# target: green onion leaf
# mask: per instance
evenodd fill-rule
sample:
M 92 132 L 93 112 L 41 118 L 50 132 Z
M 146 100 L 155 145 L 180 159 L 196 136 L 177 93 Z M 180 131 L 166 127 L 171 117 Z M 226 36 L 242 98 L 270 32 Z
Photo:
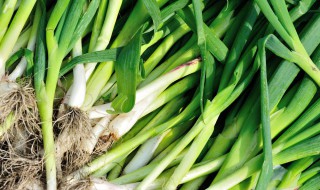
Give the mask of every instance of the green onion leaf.
M 46 63 L 46 46 L 45 35 L 46 29 L 45 31 L 46 21 L 46 7 L 45 2 L 44 0 L 40 0 L 39 2 L 38 0 L 38 6 L 40 6 L 41 10 L 41 15 L 40 22 L 38 27 L 36 43 L 37 45 L 35 49 L 35 57 L 34 64 L 35 62 L 34 69 L 34 84 L 36 93 L 40 93 L 40 89 L 43 84 L 45 75 Z
M 89 5 L 88 9 L 86 11 L 82 16 L 80 19 L 74 32 L 70 43 L 68 48 L 68 52 L 73 48 L 75 44 L 80 38 L 83 34 L 87 27 L 90 23 L 95 15 L 100 3 L 100 0 L 92 0 Z
M 320 154 L 320 135 L 317 135 L 317 136 L 305 140 L 286 149 L 277 154 L 273 157 L 274 163 L 274 165 L 282 164 L 297 160 L 303 158 Z
M 203 105 L 205 100 L 203 98 L 204 94 L 204 90 L 206 75 L 206 68 L 208 64 L 207 61 L 207 54 L 206 41 L 206 37 L 204 31 L 202 14 L 201 3 L 199 0 L 193 0 L 194 12 L 196 25 L 197 29 L 198 45 L 201 55 L 203 64 L 202 65 L 201 71 L 200 88 L 200 103 L 201 113 L 203 113 L 204 107 Z
M 60 77 L 64 75 L 71 70 L 78 64 L 88 63 L 95 62 L 115 61 L 116 61 L 120 53 L 122 48 L 115 48 L 113 49 L 109 49 L 101 51 L 97 51 L 88 53 L 78 56 L 74 58 L 70 61 L 62 66 L 60 71 L 59 76 Z
M 161 13 L 157 3 L 156 0 L 142 0 L 144 5 L 146 8 L 153 21 L 154 25 L 154 31 L 156 32 L 159 28 L 159 27 L 162 23 Z
M 142 37 L 142 32 L 144 27 L 141 27 L 139 31 L 135 35 L 131 41 L 129 42 L 127 46 L 123 47 L 115 64 L 115 69 L 117 81 L 118 89 L 118 96 L 114 99 L 112 103 L 112 108 L 113 106 L 115 112 L 119 113 L 124 112 L 128 112 L 134 107 L 135 101 L 137 81 L 137 76 L 139 71 L 139 67 L 141 67 L 140 56 Z
M 162 19 L 166 19 L 168 17 L 172 14 L 178 11 L 179 10 L 180 10 L 187 6 L 189 2 L 189 0 L 177 0 L 166 7 L 161 11 L 161 15 Z
M 258 59 L 260 59 L 260 63 L 261 67 L 260 66 L 261 88 L 261 122 L 262 126 L 263 148 L 263 154 L 264 160 L 263 164 L 258 180 L 257 184 L 256 189 L 259 190 L 267 189 L 269 183 L 271 179 L 273 174 L 272 153 L 271 131 L 270 126 L 270 119 L 269 96 L 267 78 L 266 58 L 265 45 L 265 44 L 267 40 L 266 38 L 265 41 L 260 41 L 258 44 Z
M 7 60 L 5 66 L 6 64 L 6 68 L 10 68 L 13 64 L 25 54 L 25 49 L 21 49 L 16 52 Z
M 6 62 L 6 68 L 10 68 L 16 61 L 24 56 L 26 58 L 27 64 L 26 72 L 26 76 L 30 76 L 33 72 L 33 64 L 34 66 L 33 57 L 33 52 L 30 50 L 26 48 L 22 48 L 24 49 L 21 49 L 12 55 Z
M 208 50 L 217 60 L 222 62 L 225 60 L 228 53 L 228 49 L 226 46 L 214 33 L 204 22 L 203 24 L 204 32 L 206 36 L 205 38 L 206 40 L 206 45 Z M 190 9 L 188 8 L 189 9 L 184 9 L 177 12 L 178 14 L 184 21 L 192 30 L 194 32 L 198 31 L 197 30 L 196 24 L 194 20 L 189 18 L 193 18 L 194 17 Z
M 33 72 L 34 63 L 33 60 L 34 55 L 32 51 L 28 49 L 25 49 L 25 55 L 24 55 L 26 59 L 27 63 L 27 65 L 25 73 L 26 76 L 31 76 Z

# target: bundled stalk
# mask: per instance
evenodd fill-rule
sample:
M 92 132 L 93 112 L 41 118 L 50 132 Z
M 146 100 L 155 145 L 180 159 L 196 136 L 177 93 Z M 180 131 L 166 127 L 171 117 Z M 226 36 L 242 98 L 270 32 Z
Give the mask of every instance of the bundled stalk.
M 139 190 L 160 189 L 208 189 L 212 190 L 229 189 L 317 189 L 319 185 L 320 109 L 319 91 L 320 79 L 320 32 L 319 2 L 315 0 L 252 0 L 248 1 L 170 0 L 61 0 L 55 1 L 37 0 L 0 0 L 0 189 L 135 189 Z
M 0 146 L 1 188 L 6 189 L 26 189 L 42 188 L 43 184 L 41 180 L 43 171 L 42 164 L 42 136 L 39 124 L 39 119 L 36 100 L 31 77 L 33 72 L 32 58 L 32 52 L 35 47 L 37 32 L 41 15 L 39 7 L 35 5 L 37 1 L 31 1 L 25 0 L 18 3 L 15 1 L 6 1 L 1 8 L 0 57 L 0 79 L 1 77 L 0 86 Z M 24 43 L 19 45 L 19 37 L 26 39 Z M 17 47 L 22 47 L 26 45 L 26 49 L 22 49 L 17 51 Z M 28 29 L 27 21 L 33 25 Z M 17 4 L 17 10 L 14 9 Z M 28 30 L 25 32 L 21 31 Z

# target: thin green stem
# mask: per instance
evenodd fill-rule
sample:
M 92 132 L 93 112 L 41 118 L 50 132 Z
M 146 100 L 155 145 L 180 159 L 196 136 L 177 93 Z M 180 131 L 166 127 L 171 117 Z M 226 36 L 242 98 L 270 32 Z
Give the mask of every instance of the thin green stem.
M 9 57 L 18 38 L 36 2 L 36 0 L 23 0 L 8 29 L 5 35 L 4 35 L 0 44 L 0 79 L 5 73 L 5 63 Z
M 6 0 L 4 3 L 3 1 L 0 7 L 0 18 L 1 22 L 0 23 L 0 44 L 2 39 L 5 34 L 14 11 L 15 5 L 17 1 L 18 0 Z
M 38 107 L 40 115 L 42 128 L 42 136 L 43 140 L 45 157 L 44 156 L 45 162 L 46 173 L 47 185 L 47 189 L 54 190 L 57 188 L 56 173 L 56 166 L 55 151 L 54 136 L 52 122 L 53 109 L 52 108 L 48 102 L 44 86 L 42 86 L 38 96 L 37 94 L 38 100 Z
M 219 115 L 217 115 L 217 116 L 213 118 L 213 120 L 208 123 L 206 123 L 206 125 L 195 139 L 185 157 L 176 169 L 175 169 L 173 174 L 171 175 L 170 180 L 168 180 L 164 187 L 166 189 L 176 189 L 176 188 L 181 182 L 183 178 L 188 172 L 196 160 L 202 149 L 209 139 L 212 134 L 214 130 L 214 127 L 218 119 Z

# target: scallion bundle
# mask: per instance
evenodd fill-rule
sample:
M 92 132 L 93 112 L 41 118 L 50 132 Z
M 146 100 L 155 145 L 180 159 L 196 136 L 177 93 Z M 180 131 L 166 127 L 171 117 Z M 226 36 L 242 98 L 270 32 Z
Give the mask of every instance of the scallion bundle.
M 229 189 L 317 189 L 319 185 L 320 105 L 319 97 L 320 29 L 319 3 L 315 0 L 237 0 L 221 1 L 197 0 L 61 0 L 55 1 L 37 0 L 0 0 L 0 189 L 133 189 L 141 190 L 160 189 L 208 189 L 212 190 Z

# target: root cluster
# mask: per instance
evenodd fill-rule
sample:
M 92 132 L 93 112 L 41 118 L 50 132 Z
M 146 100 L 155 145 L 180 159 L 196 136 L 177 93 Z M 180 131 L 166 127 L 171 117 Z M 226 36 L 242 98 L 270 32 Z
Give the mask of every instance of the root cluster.
M 42 185 L 41 179 L 43 175 L 43 163 L 42 156 L 38 154 L 32 153 L 30 152 L 30 148 L 25 151 L 26 152 L 20 153 L 14 149 L 16 148 L 12 146 L 7 142 L 2 143 L 0 153 L 0 189 L 12 190 L 29 189 L 34 189 L 34 185 L 41 187 Z
M 1 87 L 0 92 L 0 125 L 2 128 L 2 132 L 0 136 L 0 189 L 12 190 L 33 189 L 43 189 L 42 182 L 43 171 L 42 148 L 42 143 L 41 130 L 39 124 L 39 118 L 35 95 L 34 89 L 32 87 L 31 80 L 26 79 L 18 83 L 3 81 L 0 82 Z
M 57 164 L 59 176 L 69 174 L 73 171 L 80 168 L 84 164 L 90 160 L 90 154 L 86 150 L 84 142 L 92 137 L 92 131 L 89 118 L 86 113 L 79 109 L 75 108 L 67 107 L 64 114 L 58 118 L 57 123 L 58 129 L 58 133 L 56 142 L 57 158 Z
M 41 134 L 39 124 L 39 118 L 37 106 L 34 89 L 33 89 L 31 84 L 31 80 L 24 80 L 18 84 L 10 82 L 0 82 L 4 85 L 13 86 L 15 87 L 8 87 L 7 90 L 2 90 L 0 93 L 0 124 L 4 124 L 6 122 L 10 124 L 10 127 L 2 137 L 1 139 L 2 141 L 6 138 L 12 141 L 18 135 L 26 135 L 24 133 L 33 138 L 41 139 Z M 13 118 L 9 123 L 7 118 Z
M 97 156 L 102 154 L 106 152 L 114 143 L 115 142 L 115 138 L 113 137 L 111 133 L 107 134 L 105 134 L 101 136 L 100 137 L 95 147 L 93 154 Z
M 64 190 L 88 190 L 90 188 L 91 184 L 91 183 L 90 179 L 83 179 L 85 180 L 80 180 L 69 182 L 64 182 L 60 183 L 59 188 L 57 189 Z

